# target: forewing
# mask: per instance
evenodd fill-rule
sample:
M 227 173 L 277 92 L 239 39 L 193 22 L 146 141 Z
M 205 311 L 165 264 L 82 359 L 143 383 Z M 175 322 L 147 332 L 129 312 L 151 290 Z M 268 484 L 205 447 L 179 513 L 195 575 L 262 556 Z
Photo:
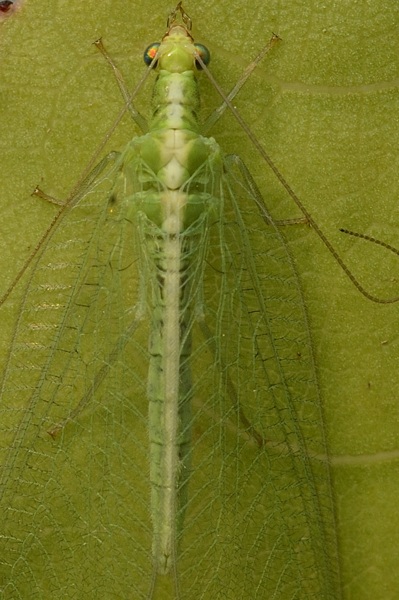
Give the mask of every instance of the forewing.
M 127 585 L 134 597 L 143 597 L 140 569 L 148 573 L 142 576 L 149 587 L 151 532 L 148 507 L 149 489 L 147 461 L 146 386 L 148 327 L 138 319 L 140 297 L 135 227 L 126 213 L 123 195 L 114 182 L 122 183 L 115 165 L 98 176 L 76 205 L 65 211 L 65 217 L 47 241 L 37 261 L 21 285 L 21 291 L 12 297 L 18 317 L 4 371 L 1 398 L 2 459 L 1 478 L 1 579 L 4 598 L 84 597 L 125 597 Z M 133 560 L 135 565 L 126 580 L 127 567 Z
M 194 405 L 192 455 L 192 469 L 180 564 L 182 597 L 214 598 L 332 599 L 340 598 L 334 510 L 321 398 L 317 382 L 311 333 L 300 281 L 286 241 L 271 219 L 254 183 L 238 159 L 226 161 L 219 213 L 210 228 L 204 287 L 204 324 L 197 322 L 193 356 Z

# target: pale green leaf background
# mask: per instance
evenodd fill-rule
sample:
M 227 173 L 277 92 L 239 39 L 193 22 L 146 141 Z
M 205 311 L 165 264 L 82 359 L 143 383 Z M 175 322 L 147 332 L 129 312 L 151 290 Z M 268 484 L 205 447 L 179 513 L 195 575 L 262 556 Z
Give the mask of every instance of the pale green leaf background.
M 398 167 L 399 131 L 399 5 L 390 0 L 318 2 L 314 0 L 230 2 L 185 2 L 185 8 L 194 21 L 194 34 L 212 51 L 212 71 L 225 90 L 229 88 L 274 31 L 284 40 L 261 65 L 234 102 L 279 168 L 354 273 L 371 292 L 384 298 L 399 295 L 399 261 L 392 254 L 338 232 L 340 227 L 361 231 L 399 247 Z M 78 2 L 27 0 L 18 14 L 0 24 L 1 154 L 1 293 L 7 288 L 51 220 L 55 209 L 29 196 L 37 184 L 61 198 L 66 196 L 78 179 L 122 104 L 115 82 L 91 42 L 101 36 L 132 85 L 142 73 L 142 51 L 164 31 L 165 20 L 173 4 L 123 0 Z M 399 418 L 398 341 L 399 305 L 372 304 L 355 289 L 310 228 L 288 233 L 305 293 L 323 401 L 333 473 L 341 579 L 335 598 L 349 600 L 394 600 L 399 588 L 399 559 L 398 462 Z M 213 133 L 225 152 L 238 152 L 256 177 L 274 218 L 298 216 L 298 211 L 255 152 L 245 135 L 231 119 L 218 123 Z M 1 308 L 1 353 L 6 355 L 14 316 L 12 298 Z M 111 148 L 120 149 L 134 133 L 134 126 L 112 138 Z M 207 83 L 204 105 L 209 111 L 219 100 Z M 144 114 L 149 106 L 148 96 L 141 96 L 138 104 Z

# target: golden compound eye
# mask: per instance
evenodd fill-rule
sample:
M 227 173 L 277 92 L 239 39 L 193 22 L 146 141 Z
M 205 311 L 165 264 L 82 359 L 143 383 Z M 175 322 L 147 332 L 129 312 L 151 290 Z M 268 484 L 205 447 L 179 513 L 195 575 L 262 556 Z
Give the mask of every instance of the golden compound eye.
M 157 52 L 160 45 L 160 43 L 151 43 L 146 49 L 143 56 L 144 61 L 147 66 L 150 66 Z M 156 65 L 156 63 L 154 63 L 154 68 Z
M 210 62 L 210 53 L 206 46 L 205 46 L 201 44 L 195 44 L 195 47 L 201 59 L 205 65 L 207 67 Z M 198 70 L 202 69 L 202 68 L 201 64 L 197 61 L 196 62 L 196 66 Z

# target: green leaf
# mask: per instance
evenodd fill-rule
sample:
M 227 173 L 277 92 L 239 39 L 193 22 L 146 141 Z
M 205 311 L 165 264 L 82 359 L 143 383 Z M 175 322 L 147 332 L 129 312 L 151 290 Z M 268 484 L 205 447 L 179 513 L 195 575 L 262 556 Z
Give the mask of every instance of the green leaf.
M 397 34 L 399 7 L 387 0 L 360 5 L 348 0 L 327 3 L 235 2 L 213 4 L 202 0 L 183 4 L 194 22 L 194 37 L 211 49 L 211 71 L 226 91 L 275 31 L 282 39 L 250 78 L 234 103 L 270 156 L 352 272 L 370 292 L 384 299 L 399 295 L 398 257 L 374 245 L 338 232 L 341 227 L 370 235 L 398 247 L 397 118 L 399 107 L 398 77 L 399 43 Z M 55 207 L 30 196 L 36 184 L 57 197 L 68 197 L 123 104 L 111 72 L 91 43 L 101 36 L 133 88 L 143 73 L 142 52 L 149 43 L 160 40 L 171 5 L 164 1 L 153 7 L 143 2 L 83 2 L 76 6 L 40 1 L 22 3 L 20 11 L 0 24 L 2 132 L 0 294 L 7 289 L 53 219 Z M 383 600 L 394 596 L 398 587 L 397 435 L 398 427 L 398 305 L 373 304 L 359 293 L 309 226 L 283 228 L 299 274 L 308 315 L 323 409 L 320 438 L 327 438 L 333 488 L 325 504 L 333 503 L 336 522 L 328 508 L 323 516 L 329 540 L 336 536 L 339 565 L 331 565 L 331 575 L 325 577 L 322 599 Z M 99 441 L 104 413 L 99 412 L 95 437 L 81 437 L 83 451 L 80 455 L 75 436 L 70 447 L 72 465 L 79 465 L 82 472 L 52 474 L 46 498 L 59 518 L 57 525 L 48 521 L 48 506 L 37 501 L 47 473 L 46 460 L 52 442 L 43 434 L 33 471 L 20 476 L 17 468 L 6 476 L 6 497 L 14 496 L 13 510 L 3 502 L 7 533 L 0 544 L 0 588 L 5 599 L 38 598 L 58 594 L 62 597 L 121 597 L 126 566 L 116 554 L 121 550 L 119 532 L 114 532 L 115 553 L 102 557 L 100 578 L 87 567 L 82 538 L 76 538 L 76 549 L 71 543 L 74 533 L 57 490 L 70 485 L 71 505 L 78 511 L 93 495 L 85 496 L 85 468 L 88 463 L 99 503 L 92 506 L 94 515 L 106 494 L 109 463 Z M 299 212 L 231 115 L 226 115 L 211 132 L 226 153 L 238 153 L 253 173 L 274 219 L 299 217 Z M 1 363 L 7 359 L 27 275 L 1 308 Z M 98 158 L 111 149 L 121 149 L 138 132 L 127 116 Z M 202 77 L 202 103 L 205 116 L 220 102 L 206 77 Z M 13 391 L 20 433 L 31 418 L 28 408 Z M 146 84 L 137 101 L 141 113 L 149 115 L 151 86 Z M 94 546 L 98 521 L 93 515 L 87 551 Z M 3 444 L 7 444 L 10 422 L 2 420 Z M 299 594 L 279 598 L 309 598 L 298 583 Z M 22 526 L 32 523 L 31 535 L 22 534 Z M 118 494 L 128 493 L 128 485 L 121 482 Z M 173 598 L 166 586 L 160 598 Z M 325 550 L 334 560 L 334 549 Z

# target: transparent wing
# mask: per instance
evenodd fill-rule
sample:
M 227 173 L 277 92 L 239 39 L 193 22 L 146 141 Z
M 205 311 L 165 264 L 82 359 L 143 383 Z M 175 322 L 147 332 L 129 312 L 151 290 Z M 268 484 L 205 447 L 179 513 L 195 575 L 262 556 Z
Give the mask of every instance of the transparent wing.
M 18 318 L 5 370 L 1 396 L 2 462 L 1 474 L 2 564 L 3 598 L 42 598 L 56 593 L 61 597 L 96 597 L 100 589 L 103 596 L 122 597 L 137 584 L 137 572 L 126 585 L 126 563 L 135 560 L 130 548 L 133 537 L 137 556 L 137 569 L 146 571 L 151 538 L 148 510 L 149 484 L 147 480 L 146 386 L 148 323 L 139 324 L 137 305 L 140 301 L 134 227 L 119 209 L 108 202 L 117 175 L 111 169 L 95 183 L 81 201 L 70 210 L 48 243 L 16 306 Z M 130 346 L 126 348 L 126 335 L 131 332 Z
M 204 280 L 205 318 L 194 326 L 193 374 L 194 386 L 193 446 L 192 468 L 180 563 L 182 598 L 291 598 L 339 598 L 337 553 L 333 502 L 321 402 L 316 376 L 310 331 L 299 280 L 285 240 L 270 219 L 249 175 L 235 156 L 226 165 L 227 175 L 223 183 L 221 212 L 211 227 L 207 267 Z
M 104 175 L 69 213 L 49 241 L 21 296 L 15 332 L 5 371 L 1 398 L 2 458 L 1 501 L 1 552 L 2 592 L 4 598 L 41 598 L 56 594 L 63 598 L 141 598 L 157 600 L 228 599 L 332 599 L 339 598 L 334 517 L 321 403 L 317 385 L 311 339 L 300 283 L 284 239 L 268 218 L 267 211 L 238 161 L 227 161 L 217 214 L 209 219 L 208 239 L 197 247 L 203 266 L 196 270 L 191 307 L 192 356 L 192 409 L 187 426 L 191 431 L 191 465 L 186 477 L 187 489 L 183 497 L 184 521 L 178 535 L 177 571 L 168 576 L 158 576 L 152 593 L 152 534 L 148 456 L 147 386 L 149 314 L 143 287 L 150 272 L 143 262 L 137 228 L 122 204 L 106 201 L 114 190 L 115 172 Z

